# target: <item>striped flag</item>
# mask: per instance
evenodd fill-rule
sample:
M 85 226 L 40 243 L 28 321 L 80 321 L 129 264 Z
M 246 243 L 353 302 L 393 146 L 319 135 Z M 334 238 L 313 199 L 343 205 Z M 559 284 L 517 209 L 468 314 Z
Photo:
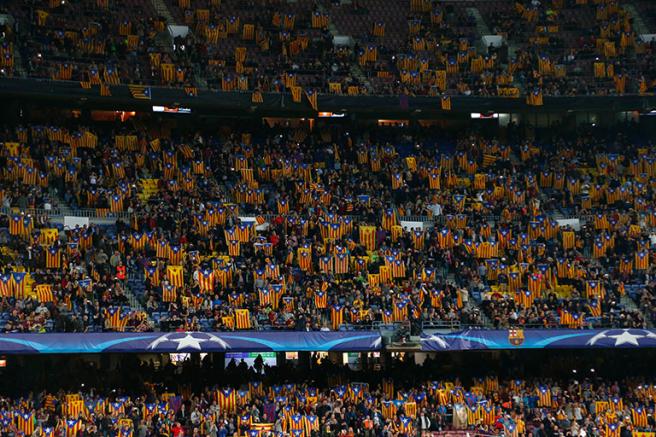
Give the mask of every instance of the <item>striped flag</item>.
M 52 290 L 52 286 L 48 284 L 40 284 L 35 287 L 35 291 L 36 295 L 38 301 L 42 303 L 47 302 L 54 302 L 54 296 Z
M 204 292 L 212 292 L 214 288 L 215 276 L 213 270 L 209 268 L 205 268 L 198 271 L 198 281 L 200 290 Z
M 235 312 L 236 325 L 236 329 L 251 329 L 250 313 L 248 309 L 236 309 Z
M 292 97 L 292 101 L 295 103 L 300 103 L 301 101 L 301 96 L 302 88 L 298 86 L 291 86 L 290 89 Z
M 0 297 L 12 297 L 12 283 L 11 278 L 12 278 L 11 274 L 4 274 L 0 275 Z
M 112 96 L 112 94 L 109 85 L 105 84 L 106 83 L 101 83 L 100 86 L 100 95 L 103 96 Z
M 65 420 L 65 427 L 66 435 L 76 435 L 80 428 L 82 423 L 79 419 L 67 419 L 69 420 Z
M 542 90 L 537 88 L 530 92 L 529 92 L 526 98 L 526 103 L 530 106 L 542 106 L 543 104 L 543 97 Z
M 127 85 L 133 98 L 143 100 L 151 100 L 151 88 L 141 85 Z
M 219 407 L 221 412 L 234 412 L 236 409 L 236 390 L 231 388 L 223 388 L 218 390 L 217 395 Z
M 451 104 L 451 100 L 450 96 L 446 95 L 443 95 L 441 99 L 441 109 L 445 111 L 450 111 L 452 108 Z
M 54 246 L 50 246 L 46 251 L 46 268 L 51 269 L 57 269 L 61 267 L 61 256 L 59 248 Z
M 12 282 L 13 296 L 18 299 L 23 299 L 25 296 L 25 286 L 26 280 L 25 280 L 27 273 L 23 272 L 12 272 L 11 275 Z
M 318 101 L 317 92 L 314 90 L 306 90 L 305 93 L 308 100 L 311 106 L 314 111 L 318 111 Z
M 483 161 L 482 163 L 483 167 L 486 167 L 493 164 L 495 161 L 496 163 L 497 158 L 496 156 L 488 154 L 484 154 L 483 157 Z
M 339 305 L 333 305 L 331 308 L 331 321 L 333 330 L 338 330 L 341 325 L 343 324 L 344 320 L 344 310 L 343 306 Z
M 167 276 L 170 284 L 176 287 L 184 287 L 184 282 L 183 267 L 178 265 L 168 265 L 167 268 Z
M 259 104 L 263 103 L 263 96 L 261 91 L 259 90 L 254 90 L 251 97 L 251 103 Z
M 35 416 L 33 412 L 22 412 L 16 413 L 17 423 L 17 428 L 25 435 L 32 435 L 34 432 L 34 428 Z

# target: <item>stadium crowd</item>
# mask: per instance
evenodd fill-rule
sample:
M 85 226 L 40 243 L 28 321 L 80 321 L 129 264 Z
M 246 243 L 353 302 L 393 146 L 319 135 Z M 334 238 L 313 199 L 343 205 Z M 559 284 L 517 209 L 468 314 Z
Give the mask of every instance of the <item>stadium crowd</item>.
M 79 81 L 86 87 L 126 84 L 174 86 L 187 89 L 206 88 L 230 91 L 290 92 L 300 100 L 302 91 L 354 95 L 467 95 L 516 97 L 527 94 L 535 105 L 546 95 L 600 95 L 653 92 L 654 86 L 654 42 L 636 32 L 634 22 L 643 2 L 575 0 L 469 2 L 467 9 L 457 2 L 412 1 L 391 3 L 380 0 L 362 2 L 316 1 L 308 2 L 216 0 L 166 2 L 173 22 L 168 22 L 146 0 L 131 0 L 129 15 L 124 6 L 105 0 L 63 2 L 35 0 L 23 7 L 23 1 L 8 1 L 1 11 L 14 19 L 4 24 L 0 59 L 3 75 Z M 187 26 L 190 32 L 172 35 L 167 27 L 173 24 Z M 501 41 L 483 40 L 484 26 Z
M 300 373 L 295 365 L 289 363 L 270 367 L 256 359 L 252 367 L 232 360 L 225 369 L 216 370 L 206 358 L 199 366 L 188 361 L 177 366 L 171 363 L 155 366 L 153 362 L 126 359 L 113 370 L 101 372 L 89 364 L 71 362 L 78 373 L 77 381 L 96 378 L 97 383 L 75 388 L 63 389 L 71 382 L 60 385 L 51 379 L 48 384 L 60 387 L 58 391 L 45 390 L 18 397 L 3 397 L 0 401 L 3 417 L 0 423 L 3 433 L 43 436 L 185 436 L 410 436 L 433 432 L 463 430 L 477 435 L 536 436 L 570 435 L 575 436 L 621 436 L 652 432 L 656 427 L 653 405 L 656 387 L 652 380 L 636 377 L 616 380 L 594 376 L 584 377 L 501 378 L 493 376 L 433 379 L 438 360 L 428 357 L 421 367 L 406 360 L 393 360 L 385 372 L 366 372 L 335 364 L 328 359 L 311 356 L 310 368 Z M 205 386 L 198 376 L 212 371 L 229 381 L 229 385 Z M 54 371 L 63 374 L 72 369 Z
M 609 141 L 587 132 L 537 145 L 522 137 L 512 145 L 473 134 L 435 144 L 439 134 L 427 127 L 413 136 L 391 130 L 316 131 L 279 127 L 233 133 L 151 134 L 145 126 L 121 124 L 119 129 L 41 126 L 17 127 L 3 131 L 3 192 L 6 264 L 0 282 L 6 332 L 91 329 L 146 330 L 154 328 L 191 330 L 274 329 L 349 329 L 376 324 L 410 323 L 417 331 L 423 322 L 451 326 L 482 326 L 488 317 L 495 326 L 585 327 L 590 326 L 641 327 L 646 323 L 641 313 L 621 303 L 626 291 L 648 306 L 652 250 L 648 234 L 656 221 L 652 185 L 654 158 L 650 149 L 628 141 L 621 132 Z M 115 227 L 93 225 L 63 231 L 43 214 L 27 215 L 25 207 L 49 206 L 57 197 L 70 206 L 94 209 L 99 216 L 129 213 L 129 223 L 119 220 Z M 400 223 L 415 216 L 427 216 L 436 226 L 405 229 Z M 557 222 L 556 218 L 574 214 L 581 220 Z M 127 285 L 141 305 L 127 298 Z
M 22 336 L 5 335 L 2 341 L 28 343 L 34 355 L 0 355 L 0 435 L 13 437 L 160 436 L 413 436 L 448 431 L 457 436 L 655 437 L 656 433 L 656 383 L 653 372 L 654 351 L 626 338 L 650 337 L 623 332 L 613 346 L 568 351 L 512 350 L 433 353 L 405 343 L 408 334 L 484 328 L 509 329 L 508 342 L 515 346 L 528 328 L 649 328 L 656 319 L 654 252 L 656 157 L 652 143 L 632 125 L 536 131 L 529 125 L 470 125 L 455 132 L 456 119 L 403 122 L 323 118 L 278 121 L 272 118 L 215 121 L 215 113 L 178 122 L 173 115 L 93 110 L 83 97 L 79 109 L 30 111 L 12 100 L 2 112 L 10 121 L 0 127 L 0 333 L 181 331 L 157 337 L 144 354 L 60 354 Z M 474 0 L 466 2 L 423 0 L 286 1 L 282 0 L 7 0 L 0 5 L 0 76 L 71 81 L 110 97 L 112 88 L 127 83 L 134 99 L 150 99 L 154 86 L 177 87 L 191 98 L 201 90 L 250 92 L 253 105 L 262 103 L 262 92 L 290 93 L 295 103 L 305 98 L 317 112 L 317 94 L 439 96 L 442 110 L 451 110 L 450 95 L 525 97 L 530 105 L 541 105 L 543 96 L 650 94 L 656 86 L 655 43 L 642 35 L 652 25 L 654 6 L 643 0 Z M 226 353 L 183 353 L 189 331 L 282 330 L 309 331 L 375 330 L 394 326 L 392 348 L 360 353 L 322 352 L 274 352 L 238 363 Z M 178 353 L 156 354 L 157 342 L 178 342 Z M 481 39 L 488 23 L 495 38 Z

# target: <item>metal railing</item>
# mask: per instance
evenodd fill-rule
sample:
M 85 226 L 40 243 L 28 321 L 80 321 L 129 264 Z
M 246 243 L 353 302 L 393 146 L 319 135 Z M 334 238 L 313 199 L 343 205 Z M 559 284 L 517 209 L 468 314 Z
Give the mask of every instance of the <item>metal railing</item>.
M 398 216 L 399 221 L 417 222 L 437 224 L 445 224 L 448 216 L 455 216 L 455 214 L 448 214 L 446 215 L 433 216 L 425 215 L 414 215 Z M 577 219 L 584 223 L 592 222 L 594 218 L 594 214 L 575 214 L 571 215 L 551 214 L 547 216 L 553 218 L 557 218 L 558 220 Z M 463 214 L 468 217 L 475 216 L 489 222 L 497 222 L 501 220 L 500 215 L 481 215 L 476 213 Z M 355 221 L 360 221 L 364 220 L 364 216 L 360 215 L 341 215 L 339 216 L 349 218 Z M 264 214 L 261 216 L 267 220 L 271 220 L 277 217 L 284 216 L 284 214 Z M 255 217 L 256 214 L 243 213 L 242 216 L 247 217 Z M 311 216 L 304 214 L 298 215 L 304 218 L 308 218 Z
M 29 76 L 27 77 L 2 77 L 2 82 L 17 84 L 26 83 L 44 84 L 50 88 L 54 88 L 58 85 L 65 85 L 69 87 L 76 85 L 79 89 L 79 82 L 72 80 L 55 80 L 47 78 Z M 595 98 L 601 102 L 605 102 L 602 98 L 611 98 L 650 97 L 634 92 L 629 92 L 621 95 L 603 96 L 548 96 L 552 98 L 559 98 L 568 101 L 583 97 L 588 98 Z M 163 91 L 176 90 L 182 91 L 181 87 L 167 85 L 156 82 L 147 78 L 138 78 L 139 82 L 143 82 L 155 89 Z M 500 96 L 483 96 L 473 95 L 471 96 L 459 95 L 457 97 L 470 99 L 474 101 L 486 100 L 493 101 L 508 99 L 508 97 Z M 76 61 L 72 61 L 67 57 L 60 57 L 60 61 L 72 62 L 78 64 L 82 64 L 96 61 L 93 59 L 79 59 Z M 397 94 L 385 93 L 374 93 L 360 97 L 397 97 Z M 225 94 L 235 94 L 250 95 L 253 90 L 235 90 L 223 92 Z M 318 93 L 321 96 L 333 96 L 335 95 L 324 89 L 320 89 Z M 132 82 L 128 82 L 112 86 L 116 88 L 126 88 Z M 482 0 L 457 0 L 462 3 L 468 3 Z M 199 88 L 199 91 L 213 91 L 213 88 Z M 282 94 L 284 93 L 271 91 L 266 94 Z M 492 2 L 498 0 L 483 0 L 486 2 Z M 591 60 L 592 55 L 588 56 Z
M 441 321 L 423 321 L 421 325 L 422 330 L 443 330 L 458 331 L 466 329 L 482 329 L 489 328 L 482 324 L 464 324 L 457 320 L 444 321 L 440 320 Z
M 268 220 L 272 220 L 278 217 L 289 215 L 293 214 L 260 214 L 262 215 L 256 214 L 244 213 L 239 216 L 246 217 L 252 217 L 261 216 L 268 221 Z M 339 215 L 340 218 L 348 218 L 354 221 L 363 221 L 363 215 Z M 312 216 L 305 214 L 294 214 L 303 218 L 309 218 Z
M 423 321 L 421 325 L 422 331 L 428 330 L 459 331 L 467 329 L 508 329 L 515 328 L 528 330 L 535 329 L 566 329 L 568 326 L 553 322 L 548 324 L 538 323 L 530 323 L 518 325 L 510 325 L 496 326 L 492 323 L 474 324 L 466 324 L 459 321 Z M 614 328 L 624 328 L 611 322 L 608 317 L 604 316 L 597 318 L 587 318 L 583 325 L 578 330 L 605 328 L 609 329 Z
M 382 331 L 393 332 L 397 332 L 403 329 L 409 329 L 409 322 L 398 322 L 386 324 L 380 321 L 369 322 L 371 323 L 359 324 L 343 323 L 337 331 Z M 155 328 L 163 332 L 169 332 L 176 329 L 184 325 L 184 320 L 178 319 L 167 320 L 160 320 L 155 324 Z M 267 323 L 260 323 L 250 329 L 252 331 L 289 331 L 295 329 L 284 326 L 274 325 Z M 233 329 L 219 328 L 218 330 L 227 332 L 240 331 Z M 317 331 L 316 329 L 311 331 Z M 334 331 L 332 328 L 330 331 Z
M 49 209 L 39 208 L 30 208 L 22 209 L 15 207 L 0 207 L 0 213 L 8 215 L 19 214 L 31 215 L 38 217 L 43 216 L 57 218 L 66 216 L 81 217 L 85 217 L 98 220 L 107 219 L 116 219 L 130 222 L 131 213 L 124 211 L 119 212 L 101 211 L 95 209 L 53 208 Z

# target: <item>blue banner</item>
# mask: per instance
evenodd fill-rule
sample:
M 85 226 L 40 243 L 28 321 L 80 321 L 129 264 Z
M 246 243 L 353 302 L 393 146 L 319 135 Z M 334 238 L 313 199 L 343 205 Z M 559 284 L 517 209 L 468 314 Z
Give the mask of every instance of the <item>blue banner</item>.
M 120 352 L 157 353 L 182 352 L 219 352 L 232 351 L 236 352 L 295 351 L 369 351 L 381 349 L 382 341 L 379 332 L 260 332 L 243 331 L 239 332 L 183 332 L 161 333 L 108 333 L 86 334 L 0 334 L 0 353 L 5 354 L 94 353 Z
M 656 329 L 604 329 L 584 330 L 562 329 L 523 329 L 519 328 L 506 330 L 467 330 L 445 334 L 421 334 L 421 351 L 497 350 L 502 349 L 534 349 L 567 348 L 637 348 L 656 347 Z

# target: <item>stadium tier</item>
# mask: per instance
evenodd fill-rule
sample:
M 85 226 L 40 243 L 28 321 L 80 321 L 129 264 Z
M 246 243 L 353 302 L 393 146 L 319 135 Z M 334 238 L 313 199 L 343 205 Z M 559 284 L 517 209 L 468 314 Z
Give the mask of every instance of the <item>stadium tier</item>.
M 0 2 L 0 437 L 494 437 L 656 437 L 656 148 L 656 2 L 647 0 L 6 0 Z
M 524 96 L 531 105 L 542 105 L 542 96 L 650 94 L 654 88 L 653 7 L 646 1 L 559 0 L 510 2 L 503 0 L 450 1 L 410 0 L 322 1 L 156 0 L 131 0 L 127 6 L 110 0 L 34 0 L 27 3 L 11 0 L 2 5 L 4 30 L 0 50 L 0 64 L 3 76 L 44 78 L 80 82 L 82 87 L 99 86 L 105 95 L 110 95 L 112 86 L 122 84 L 175 86 L 195 95 L 197 89 L 257 91 L 252 100 L 258 102 L 260 92 L 291 92 L 295 102 L 306 94 L 311 102 L 320 93 L 355 95 L 419 95 L 444 96 L 446 107 L 450 95 L 499 96 L 513 98 Z M 141 97 L 143 89 L 134 88 L 133 94 Z
M 357 129 L 341 133 L 329 130 L 256 128 L 252 131 L 169 133 L 124 124 L 119 131 L 69 122 L 68 127 L 47 125 L 12 126 L 3 132 L 4 271 L 0 278 L 3 330 L 12 332 L 180 329 L 195 331 L 289 329 L 298 331 L 368 329 L 383 325 L 404 326 L 417 334 L 423 325 L 438 328 L 493 327 L 596 327 L 641 328 L 651 323 L 651 230 L 656 223 L 653 194 L 654 155 L 650 147 L 623 142 L 622 148 L 588 133 L 576 133 L 576 143 L 564 139 L 541 145 L 526 139 L 510 143 L 472 134 L 437 142 L 430 128 L 409 136 L 393 128 Z M 51 217 L 54 202 L 117 223 L 64 225 Z
M 4 423 L 5 432 L 17 431 L 32 435 L 54 435 L 55 430 L 71 435 L 102 435 L 102 431 L 116 435 L 147 435 L 153 431 L 159 435 L 203 435 L 244 435 L 249 436 L 274 435 L 308 436 L 313 435 L 414 435 L 422 431 L 437 431 L 451 427 L 487 434 L 522 435 L 529 431 L 544 427 L 571 432 L 601 432 L 605 435 L 634 430 L 653 429 L 653 410 L 649 407 L 654 388 L 645 382 L 607 386 L 586 381 L 579 387 L 572 381 L 564 381 L 564 388 L 555 381 L 501 381 L 490 377 L 473 380 L 472 385 L 464 386 L 458 381 L 432 381 L 412 387 L 396 388 L 390 379 L 374 387 L 360 381 L 321 389 L 307 384 L 290 384 L 270 385 L 256 380 L 239 388 L 227 387 L 208 388 L 201 394 L 188 393 L 189 398 L 170 392 L 158 393 L 153 390 L 138 396 L 114 395 L 108 397 L 82 391 L 58 395 L 42 393 L 35 399 L 15 403 L 5 400 L 7 406 L 17 412 L 16 425 Z
M 591 368 L 569 367 L 574 363 L 580 367 L 585 359 L 572 355 L 559 358 L 561 366 L 552 359 L 543 359 L 550 369 L 540 378 L 516 369 L 511 359 L 488 364 L 510 366 L 514 375 L 479 374 L 464 361 L 459 363 L 458 376 L 435 375 L 442 371 L 440 360 L 426 358 L 420 366 L 407 358 L 390 359 L 384 370 L 376 371 L 370 363 L 344 365 L 314 353 L 305 365 L 294 359 L 281 360 L 269 354 L 226 355 L 224 359 L 207 356 L 201 361 L 184 360 L 177 353 L 175 359 L 159 357 L 148 360 L 125 356 L 117 368 L 107 365 L 100 368 L 83 359 L 71 359 L 48 376 L 66 377 L 75 372 L 77 386 L 66 379 L 54 380 L 40 372 L 48 363 L 32 366 L 31 372 L 39 381 L 39 391 L 29 395 L 19 390 L 2 398 L 3 409 L 2 432 L 7 434 L 81 436 L 300 436 L 432 436 L 501 435 L 650 436 L 656 425 L 653 407 L 656 386 L 651 376 L 623 369 L 627 377 L 613 378 L 613 374 Z M 542 367 L 535 358 L 523 357 L 523 361 Z M 26 369 L 5 369 L 8 377 Z M 617 368 L 617 364 L 608 363 L 608 370 Z

